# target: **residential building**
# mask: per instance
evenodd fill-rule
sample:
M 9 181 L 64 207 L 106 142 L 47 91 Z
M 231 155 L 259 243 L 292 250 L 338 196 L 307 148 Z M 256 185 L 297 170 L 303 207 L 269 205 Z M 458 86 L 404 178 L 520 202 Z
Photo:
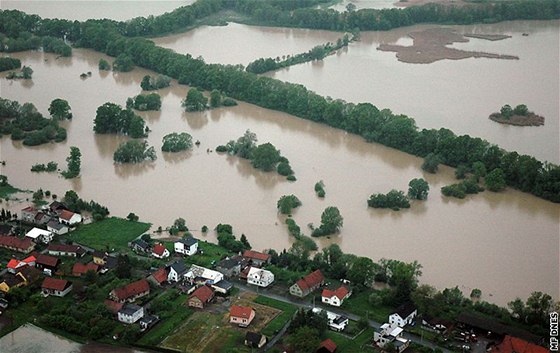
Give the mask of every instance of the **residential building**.
M 398 326 L 396 323 L 384 323 L 380 328 L 380 329 L 374 332 L 374 344 L 382 348 L 384 348 L 388 343 L 392 343 L 396 348 L 398 353 L 400 353 L 406 349 L 411 342 L 403 337 L 403 328 Z
M 262 253 L 256 251 L 250 250 L 245 250 L 243 254 L 243 258 L 244 258 L 248 261 L 254 266 L 256 266 L 260 267 L 264 264 L 266 263 L 270 263 L 271 255 Z
M 219 282 L 224 278 L 223 274 L 217 271 L 212 270 L 196 265 L 191 265 L 191 266 L 185 275 L 185 277 L 189 282 L 194 283 L 207 284 L 211 285 Z
M 52 218 L 48 215 L 43 212 L 40 211 L 35 215 L 34 222 L 37 225 L 44 225 L 48 224 L 51 220 Z
M 251 332 L 250 331 L 246 333 L 244 344 L 252 348 L 262 348 L 267 342 L 267 337 L 259 333 Z
M 214 296 L 214 292 L 209 286 L 203 285 L 196 289 L 190 296 L 188 300 L 188 307 L 204 308 L 206 304 L 210 302 Z
M 35 267 L 51 275 L 55 273 L 57 271 L 59 264 L 60 266 L 60 261 L 61 260 L 56 257 L 45 254 L 38 254 L 36 257 Z
M 129 245 L 134 252 L 138 253 L 142 253 L 146 254 L 150 253 L 151 249 L 150 244 L 142 239 L 136 239 L 132 241 Z
M 337 347 L 336 343 L 330 339 L 328 338 L 326 339 L 320 343 L 319 347 L 316 351 L 316 353 L 333 353 L 336 351 Z
M 168 270 L 165 268 L 161 268 L 156 271 L 147 277 L 148 282 L 149 282 L 156 286 L 162 286 L 168 279 Z
M 55 220 L 52 220 L 47 223 L 47 230 L 52 233 L 54 234 L 61 235 L 65 234 L 69 232 L 69 227 L 66 225 Z
M 106 252 L 99 251 L 95 251 L 92 253 L 93 261 L 94 263 L 101 266 L 105 265 L 109 256 L 110 255 Z
M 229 257 L 222 260 L 217 264 L 216 269 L 218 271 L 224 275 L 227 278 L 238 276 L 241 271 L 241 263 L 240 258 L 236 256 L 236 257 L 229 258 Z
M 214 284 L 211 284 L 211 287 L 217 292 L 222 294 L 226 294 L 233 288 L 233 284 L 225 280 L 222 280 Z
M 87 264 L 79 263 L 81 262 L 76 262 L 73 267 L 72 270 L 72 275 L 78 277 L 85 275 L 88 271 L 92 271 L 96 273 L 99 272 L 100 266 L 96 264 L 91 262 Z
M 82 247 L 77 245 L 59 244 L 50 244 L 47 248 L 49 255 L 61 256 L 76 257 L 81 257 L 85 255 L 86 251 Z
M 82 222 L 82 217 L 79 213 L 75 213 L 71 211 L 67 210 L 62 210 L 58 212 L 59 218 L 58 217 L 59 223 L 65 224 L 69 226 L 73 226 L 77 224 Z
M 169 251 L 161 244 L 155 244 L 152 251 L 152 255 L 153 257 L 161 259 L 169 257 L 170 255 Z
M 49 205 L 48 209 L 53 213 L 59 213 L 64 210 L 68 210 L 68 208 L 62 203 L 58 201 L 54 201 Z
M 250 284 L 262 287 L 267 287 L 274 282 L 274 274 L 270 271 L 262 269 L 255 267 L 251 267 L 248 274 L 247 279 L 247 283 Z
M 195 255 L 198 251 L 198 240 L 192 237 L 186 237 L 175 242 L 174 245 L 174 249 L 176 253 L 178 253 L 190 256 Z
M 119 321 L 128 324 L 132 324 L 141 319 L 144 315 L 144 308 L 140 306 L 133 304 L 125 304 L 118 312 L 117 316 Z
M 35 244 L 30 238 L 21 239 L 17 237 L 13 236 L 0 236 L 0 247 L 20 252 L 24 253 L 28 253 L 34 250 Z
M 335 290 L 323 289 L 322 294 L 322 302 L 330 305 L 339 307 L 343 304 L 344 300 L 348 298 L 351 294 L 350 290 L 346 286 L 341 286 Z
M 412 323 L 417 315 L 417 309 L 415 305 L 411 302 L 406 302 L 397 308 L 395 312 L 389 315 L 389 323 L 398 325 L 399 327 L 403 327 L 407 325 Z
M 349 321 L 348 317 L 341 315 L 328 311 L 324 311 L 326 314 L 327 318 L 327 322 L 329 329 L 340 332 L 341 331 L 343 331 L 346 327 L 348 325 Z M 320 315 L 323 311 L 324 310 L 317 308 L 313 308 L 312 311 L 316 314 Z
M 36 243 L 42 242 L 41 243 L 47 244 L 51 242 L 53 237 L 53 233 L 49 231 L 38 228 L 33 228 L 28 232 L 26 233 L 26 237 L 31 239 L 32 240 Z
M 306 296 L 324 284 L 324 277 L 320 270 L 316 270 L 300 279 L 293 285 L 289 289 L 290 294 L 298 297 L 302 298 Z
M 111 291 L 109 295 L 114 300 L 121 303 L 128 302 L 132 302 L 137 299 L 141 297 L 145 296 L 149 294 L 150 290 L 149 284 L 146 279 L 142 279 L 137 281 L 133 282 L 122 287 L 117 288 Z
M 109 311 L 113 314 L 118 316 L 118 312 L 122 309 L 125 304 L 123 303 L 119 303 L 109 299 L 105 299 L 104 302 L 104 304 Z
M 22 260 L 18 260 L 14 258 L 11 259 L 8 263 L 6 267 L 8 271 L 14 274 L 20 271 L 23 267 L 28 266 L 35 266 L 36 262 L 36 257 L 34 256 L 30 256 Z
M 546 353 L 550 351 L 543 347 L 529 342 L 522 339 L 506 335 L 501 343 L 491 349 L 490 353 Z M 552 352 L 552 346 L 551 349 Z
M 25 222 L 32 223 L 36 222 L 35 221 L 35 217 L 39 211 L 34 207 L 33 206 L 29 206 L 21 210 L 20 219 Z
M 72 290 L 72 283 L 66 280 L 49 277 L 46 277 L 43 282 L 41 287 L 42 293 L 45 297 L 51 295 L 56 296 L 63 297 L 67 294 Z
M 27 280 L 24 275 L 20 272 L 14 274 L 9 272 L 0 277 L 0 292 L 8 293 L 12 289 L 17 287 L 21 287 L 27 285 Z
M 256 313 L 254 309 L 250 307 L 233 305 L 230 308 L 230 322 L 237 325 L 241 327 L 247 327 L 251 323 L 254 318 Z
M 187 273 L 188 269 L 187 265 L 184 262 L 180 261 L 175 261 L 175 262 L 168 266 L 167 269 L 168 274 L 167 279 L 167 281 L 172 282 L 177 282 L 181 281 L 186 273 Z
M 148 315 L 150 316 L 145 316 L 140 319 L 139 323 L 141 330 L 141 332 L 143 332 L 154 326 L 158 321 L 159 323 L 159 317 L 156 315 Z

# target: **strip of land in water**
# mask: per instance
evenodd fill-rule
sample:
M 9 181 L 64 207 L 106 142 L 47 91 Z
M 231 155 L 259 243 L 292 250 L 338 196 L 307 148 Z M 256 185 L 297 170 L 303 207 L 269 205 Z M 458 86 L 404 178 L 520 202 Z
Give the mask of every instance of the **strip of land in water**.
M 545 118 L 534 113 L 530 113 L 525 116 L 518 115 L 514 115 L 509 118 L 505 118 L 499 113 L 494 113 L 489 116 L 489 119 L 499 123 L 517 126 L 539 126 L 544 125 Z

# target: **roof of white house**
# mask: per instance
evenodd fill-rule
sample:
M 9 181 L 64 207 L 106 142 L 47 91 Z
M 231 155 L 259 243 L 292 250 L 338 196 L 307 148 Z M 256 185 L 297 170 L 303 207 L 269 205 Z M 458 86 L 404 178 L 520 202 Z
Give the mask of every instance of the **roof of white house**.
M 194 265 L 193 264 L 185 276 L 193 278 L 196 277 L 200 277 L 217 282 L 222 279 L 223 279 L 223 274 L 217 271 L 211 270 L 200 266 Z
M 260 278 L 264 278 L 273 276 L 273 273 L 270 271 L 254 267 L 251 267 L 248 274 L 248 277 L 252 277 L 255 275 L 256 275 Z
M 33 229 L 29 231 L 25 236 L 33 239 L 35 239 L 41 236 L 49 236 L 52 234 L 49 231 L 38 228 L 33 228 Z

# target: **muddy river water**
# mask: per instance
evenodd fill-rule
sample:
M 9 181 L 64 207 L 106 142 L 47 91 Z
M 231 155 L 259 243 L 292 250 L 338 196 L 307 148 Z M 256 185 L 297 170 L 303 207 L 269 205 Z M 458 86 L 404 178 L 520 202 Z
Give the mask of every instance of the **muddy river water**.
M 98 72 L 97 62 L 106 56 L 89 50 L 74 50 L 74 57 L 57 59 L 54 55 L 32 52 L 13 54 L 34 69 L 33 80 L 11 82 L 0 76 L 1 96 L 23 102 L 32 101 L 44 115 L 53 98 L 67 99 L 75 118 L 66 124 L 69 139 L 63 143 L 30 148 L 6 138 L 0 139 L 0 157 L 8 163 L 1 171 L 15 185 L 35 190 L 40 187 L 60 195 L 72 188 L 83 197 L 107 205 L 113 215 L 125 217 L 130 211 L 156 226 L 169 226 L 175 218 L 184 217 L 196 236 L 214 242 L 214 234 L 202 235 L 198 231 L 204 224 L 212 228 L 220 222 L 232 224 L 237 234 L 245 233 L 255 249 L 288 248 L 292 242 L 275 203 L 284 194 L 295 194 L 303 203 L 293 217 L 306 232 L 308 223 L 318 224 L 324 208 L 337 205 L 345 221 L 340 235 L 317 240 L 320 246 L 337 243 L 344 251 L 378 260 L 383 257 L 408 261 L 417 260 L 424 266 L 421 281 L 441 288 L 458 286 L 468 295 L 473 287 L 482 289 L 484 299 L 503 305 L 516 297 L 526 298 L 533 291 L 547 292 L 559 298 L 559 268 L 560 206 L 511 189 L 498 194 L 487 192 L 461 200 L 444 198 L 439 188 L 454 182 L 453 169 L 444 167 L 437 175 L 425 174 L 420 169 L 422 160 L 386 147 L 364 142 L 361 138 L 331 128 L 241 102 L 237 107 L 216 109 L 200 113 L 182 113 L 180 103 L 189 88 L 175 83 L 162 91 L 162 112 L 141 113 L 152 130 L 147 141 L 158 150 L 158 159 L 152 163 L 129 166 L 114 165 L 112 155 L 123 137 L 93 134 L 92 127 L 97 107 L 108 101 L 124 105 L 126 98 L 140 93 L 140 79 L 149 72 L 140 68 L 128 73 Z M 457 132 L 480 136 L 509 149 L 558 162 L 558 51 L 547 48 L 557 46 L 558 21 L 516 22 L 485 27 L 473 25 L 472 30 L 513 32 L 513 38 L 497 42 L 476 41 L 484 50 L 521 56 L 514 68 L 511 62 L 487 59 L 440 62 L 428 65 L 414 65 L 397 62 L 394 54 L 375 51 L 376 44 L 385 41 L 408 45 L 407 28 L 383 33 L 363 33 L 361 41 L 319 63 L 296 66 L 273 74 L 276 78 L 301 83 L 322 94 L 351 101 L 367 101 L 416 117 L 419 127 L 447 127 Z M 248 129 L 256 133 L 260 143 L 271 142 L 289 159 L 298 180 L 293 184 L 275 174 L 256 171 L 245 161 L 208 151 L 241 135 Z M 430 184 L 431 192 L 427 201 L 414 203 L 411 209 L 397 212 L 368 209 L 365 203 L 370 194 L 395 189 L 406 190 L 409 180 L 423 176 Z M 494 125 L 486 116 L 506 103 L 524 103 L 547 118 L 544 128 L 517 128 Z M 30 173 L 30 165 L 54 160 L 62 166 L 71 146 L 78 146 L 82 153 L 82 177 L 69 181 L 55 175 Z M 202 144 L 187 153 L 163 154 L 160 150 L 162 137 L 168 133 L 187 131 Z M 237 53 L 217 54 L 221 43 L 213 43 L 208 49 L 197 43 L 198 55 L 214 55 L 214 61 L 229 63 Z M 238 31 L 240 38 L 251 35 L 256 29 L 232 24 L 219 30 Z M 299 37 L 316 39 L 306 31 L 289 30 L 287 42 L 297 43 Z M 317 199 L 312 187 L 319 179 L 325 181 L 326 199 Z M 270 56 L 284 55 L 282 41 L 274 39 L 277 45 L 264 53 Z M 557 60 L 537 56 L 525 47 L 540 48 Z M 473 40 L 456 47 L 480 49 Z M 538 60 L 531 74 L 523 71 L 533 66 L 525 62 Z M 516 33 L 530 31 L 530 37 L 517 38 Z M 93 76 L 82 80 L 79 75 L 90 70 Z M 284 28 L 269 36 L 286 36 Z M 244 63 L 246 53 L 240 53 L 237 63 Z M 266 42 L 267 35 L 261 34 L 258 41 Z M 198 36 L 186 33 L 196 42 Z

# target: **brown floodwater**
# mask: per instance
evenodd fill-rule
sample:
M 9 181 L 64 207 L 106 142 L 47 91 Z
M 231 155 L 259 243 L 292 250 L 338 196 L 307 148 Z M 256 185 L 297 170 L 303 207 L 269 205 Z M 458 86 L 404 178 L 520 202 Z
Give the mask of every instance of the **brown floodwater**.
M 174 35 L 151 39 L 159 46 L 172 49 L 179 53 L 188 53 L 195 57 L 202 56 L 207 63 L 241 64 L 246 65 L 257 58 L 280 57 L 306 52 L 315 46 L 324 44 L 328 42 L 334 42 L 344 34 L 336 32 L 302 29 L 250 26 L 230 22 L 227 26 L 201 26 L 191 31 Z
M 455 43 L 449 47 L 458 49 L 517 56 L 520 60 L 503 60 L 484 58 L 473 58 L 461 60 L 443 60 L 429 64 L 411 64 L 398 61 L 394 53 L 378 51 L 377 47 L 382 44 L 412 45 L 412 40 L 407 34 L 436 27 L 432 25 L 412 26 L 385 32 L 363 32 L 359 41 L 319 62 L 308 63 L 280 70 L 268 75 L 282 80 L 302 84 L 320 94 L 355 102 L 370 102 L 380 107 L 413 117 L 421 128 L 448 128 L 459 134 L 465 134 L 483 138 L 508 150 L 513 150 L 555 163 L 560 163 L 559 62 L 560 20 L 547 21 L 515 21 L 492 24 L 483 24 L 464 26 L 445 26 L 461 33 L 494 34 L 505 34 L 513 37 L 498 41 L 470 38 L 468 43 Z M 490 114 L 499 110 L 505 104 L 525 104 L 537 114 L 545 117 L 545 125 L 538 127 L 521 127 L 499 124 L 488 119 Z
M 67 189 L 75 189 L 84 199 L 93 199 L 108 206 L 113 215 L 124 217 L 131 211 L 155 226 L 169 226 L 177 217 L 184 217 L 196 237 L 215 242 L 215 234 L 202 235 L 199 230 L 204 225 L 214 228 L 219 222 L 232 224 L 237 235 L 245 233 L 256 250 L 289 248 L 293 241 L 276 209 L 276 202 L 282 195 L 295 194 L 304 204 L 295 211 L 294 218 L 308 235 L 308 223 L 319 224 L 321 212 L 328 206 L 337 206 L 344 218 L 344 227 L 339 235 L 317 240 L 321 247 L 336 242 L 344 251 L 374 259 L 391 258 L 407 261 L 418 260 L 424 267 L 421 281 L 441 288 L 459 286 L 468 295 L 472 288 L 481 288 L 485 299 L 501 304 L 518 297 L 526 298 L 534 290 L 548 292 L 558 299 L 560 206 L 514 190 L 497 193 L 487 192 L 461 200 L 444 198 L 439 191 L 441 187 L 454 182 L 453 170 L 445 167 L 436 175 L 422 173 L 420 167 L 422 160 L 390 148 L 364 142 L 360 137 L 285 114 L 242 103 L 235 107 L 216 109 L 200 113 L 184 113 L 179 106 L 189 87 L 176 85 L 160 91 L 163 103 L 161 112 L 141 113 L 152 130 L 147 141 L 159 151 L 156 162 L 136 165 L 114 165 L 112 156 L 118 144 L 127 138 L 111 135 L 94 135 L 92 129 L 96 108 L 108 101 L 124 104 L 127 98 L 140 93 L 140 81 L 147 71 L 140 68 L 128 73 L 99 72 L 96 67 L 100 58 L 111 59 L 98 53 L 77 48 L 71 58 L 56 59 L 54 55 L 35 52 L 13 54 L 35 70 L 31 81 L 8 81 L 0 74 L 0 96 L 22 102 L 31 100 L 44 115 L 54 97 L 69 100 L 75 118 L 63 124 L 68 128 L 68 140 L 62 143 L 29 148 L 4 136 L 0 141 L 0 159 L 8 162 L 0 170 L 16 186 L 35 190 L 40 187 L 62 196 Z M 266 173 L 253 169 L 247 161 L 206 151 L 241 135 L 248 129 L 256 133 L 260 143 L 271 142 L 289 159 L 298 180 L 292 183 L 274 173 Z M 371 194 L 396 189 L 406 190 L 409 180 L 424 177 L 430 184 L 431 192 L 428 201 L 414 203 L 411 209 L 398 212 L 368 209 L 365 202 Z M 82 153 L 82 177 L 67 181 L 56 174 L 30 173 L 30 165 L 54 160 L 64 167 L 70 146 L 78 146 Z M 162 137 L 170 132 L 188 131 L 201 145 L 189 152 L 174 154 L 160 152 Z M 326 199 L 316 198 L 313 185 L 322 179 L 326 186 Z M 9 201 L 12 208 L 23 208 L 25 204 Z M 79 74 L 92 71 L 92 77 L 81 79 Z
M 0 9 L 7 10 L 18 10 L 23 11 L 29 14 L 35 14 L 45 18 L 55 18 L 84 21 L 88 19 L 101 19 L 106 18 L 121 21 L 141 16 L 146 17 L 151 15 L 155 16 L 172 11 L 178 7 L 192 4 L 196 0 L 99 0 L 95 1 L 89 0 L 60 0 L 56 1 L 46 0 L 2 0 L 0 3 Z

